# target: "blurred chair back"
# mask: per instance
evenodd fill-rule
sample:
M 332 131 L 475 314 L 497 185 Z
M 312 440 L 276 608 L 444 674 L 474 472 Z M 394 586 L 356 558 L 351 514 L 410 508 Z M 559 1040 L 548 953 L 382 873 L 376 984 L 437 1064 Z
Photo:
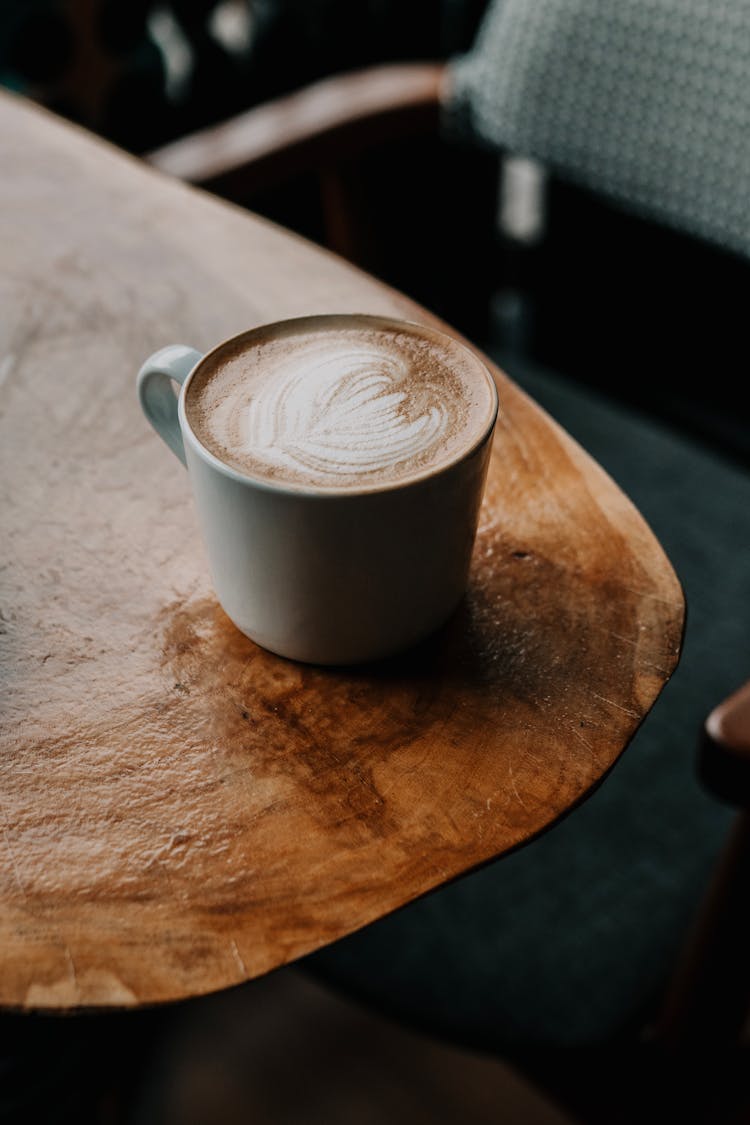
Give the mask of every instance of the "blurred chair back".
M 746 203 L 750 170 L 750 6 L 743 0 L 659 0 L 497 0 L 489 7 L 473 49 L 452 64 L 446 109 L 449 126 L 488 146 L 536 157 L 561 175 L 652 218 L 746 255 L 750 252 L 750 214 Z
M 750 218 L 746 190 L 750 169 L 750 7 L 742 0 L 496 0 L 489 6 L 472 49 L 450 63 L 443 109 L 444 131 L 495 152 L 533 158 L 545 167 L 542 222 L 536 241 L 504 240 L 500 286 L 506 301 L 496 300 L 495 336 L 499 347 L 516 347 L 573 378 L 674 423 L 725 454 L 750 466 L 750 422 L 739 359 L 745 351 L 745 297 L 750 279 Z

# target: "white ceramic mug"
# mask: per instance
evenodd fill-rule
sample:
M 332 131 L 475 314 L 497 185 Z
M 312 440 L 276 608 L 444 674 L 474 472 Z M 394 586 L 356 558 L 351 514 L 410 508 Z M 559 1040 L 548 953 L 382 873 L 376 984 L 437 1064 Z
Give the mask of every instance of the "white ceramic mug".
M 475 441 L 454 460 L 423 478 L 360 492 L 335 490 L 251 478 L 224 463 L 203 446 L 187 421 L 185 404 L 190 382 L 206 358 L 190 347 L 175 345 L 162 348 L 145 362 L 138 375 L 138 396 L 147 419 L 188 469 L 216 593 L 225 612 L 241 631 L 264 648 L 291 659 L 320 664 L 350 664 L 381 658 L 413 645 L 442 624 L 456 607 L 465 590 L 497 410 L 495 383 L 479 358 L 469 353 L 491 385 L 494 407 L 490 421 Z M 299 330 L 332 324 L 398 327 L 440 342 L 442 334 L 419 325 L 353 314 L 338 316 L 300 318 L 293 323 Z M 240 341 L 251 346 L 254 332 L 284 331 L 287 321 L 241 334 L 218 345 L 209 355 Z M 170 381 L 180 385 L 179 397 L 174 395 Z

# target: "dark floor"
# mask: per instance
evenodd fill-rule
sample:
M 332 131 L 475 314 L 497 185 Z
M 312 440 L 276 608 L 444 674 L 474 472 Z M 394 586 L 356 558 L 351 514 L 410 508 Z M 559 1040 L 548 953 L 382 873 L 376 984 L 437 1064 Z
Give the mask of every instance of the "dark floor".
M 158 1047 L 128 1125 L 325 1125 L 563 1125 L 571 1120 L 531 1089 L 525 1081 L 500 1061 L 483 1058 L 420 1037 L 331 994 L 294 969 L 285 969 L 250 985 L 192 1003 Z

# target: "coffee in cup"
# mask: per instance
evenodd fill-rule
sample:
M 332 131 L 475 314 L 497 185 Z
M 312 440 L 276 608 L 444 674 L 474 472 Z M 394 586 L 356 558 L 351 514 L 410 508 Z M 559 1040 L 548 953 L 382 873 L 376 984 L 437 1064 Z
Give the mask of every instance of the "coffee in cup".
M 464 592 L 497 411 L 497 389 L 486 367 L 475 353 L 447 334 L 419 325 L 383 317 L 346 314 L 300 318 L 255 328 L 218 345 L 205 356 L 181 344 L 164 348 L 145 362 L 137 378 L 141 405 L 159 434 L 187 466 L 216 592 L 228 616 L 251 639 L 282 656 L 315 663 L 351 664 L 387 656 L 421 640 L 448 618 Z M 182 386 L 177 400 L 171 391 L 170 379 Z
M 292 323 L 282 329 L 262 330 L 214 352 L 192 379 L 186 397 L 186 418 L 200 443 L 221 461 L 247 476 L 289 486 L 355 491 L 397 485 L 440 470 L 465 452 L 485 433 L 495 411 L 495 396 L 484 370 L 464 347 L 447 336 L 439 339 L 398 323 L 323 322 L 312 328 Z

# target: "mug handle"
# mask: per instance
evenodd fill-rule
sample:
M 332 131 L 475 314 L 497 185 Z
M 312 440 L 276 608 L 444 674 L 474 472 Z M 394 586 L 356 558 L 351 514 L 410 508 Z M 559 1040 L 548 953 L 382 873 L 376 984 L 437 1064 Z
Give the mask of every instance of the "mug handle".
M 183 345 L 170 345 L 159 350 L 147 359 L 138 373 L 137 384 L 139 401 L 146 417 L 159 435 L 186 466 L 185 451 L 178 418 L 178 400 L 170 385 L 170 380 L 181 386 L 203 355 L 194 349 Z

